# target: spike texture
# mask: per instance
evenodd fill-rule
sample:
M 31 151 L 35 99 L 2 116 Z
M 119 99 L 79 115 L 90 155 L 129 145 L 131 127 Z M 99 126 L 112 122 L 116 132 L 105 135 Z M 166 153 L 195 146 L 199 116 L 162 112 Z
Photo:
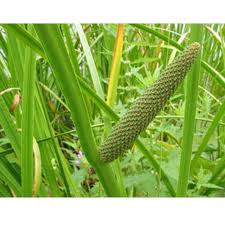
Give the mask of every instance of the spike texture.
M 164 107 L 168 99 L 172 96 L 179 85 L 184 80 L 185 76 L 190 69 L 196 58 L 198 54 L 201 46 L 197 43 L 192 43 L 163 71 L 159 79 L 153 83 L 153 85 L 141 96 L 133 103 L 131 107 L 115 126 L 113 128 L 111 133 L 105 141 L 100 147 L 100 159 L 105 162 L 110 162 L 114 160 L 125 153 L 129 149 L 131 148 L 134 142 L 137 137 L 142 131 L 146 129 L 149 124 L 154 118 Z

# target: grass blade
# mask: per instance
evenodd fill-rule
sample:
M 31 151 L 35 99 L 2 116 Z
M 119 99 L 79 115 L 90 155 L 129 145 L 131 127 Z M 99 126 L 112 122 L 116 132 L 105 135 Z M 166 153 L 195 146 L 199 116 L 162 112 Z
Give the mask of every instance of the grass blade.
M 123 40 L 124 26 L 123 24 L 119 24 L 117 30 L 117 35 L 115 44 L 113 57 L 110 74 L 108 87 L 107 98 L 107 104 L 112 108 L 115 103 L 116 99 L 118 82 L 119 78 L 120 67 L 121 63 L 123 46 Z
M 103 99 L 104 99 L 104 93 L 101 84 L 95 64 L 89 45 L 83 30 L 81 25 L 80 24 L 76 24 L 75 26 L 79 36 L 84 52 L 86 57 L 90 72 L 95 89 L 97 94 Z
M 214 79 L 225 89 L 225 80 L 224 76 L 217 71 L 211 66 L 205 62 L 203 61 L 202 60 L 202 65 L 204 68 L 212 77 Z
M 182 197 L 186 196 L 187 189 L 189 176 L 191 159 L 193 139 L 195 128 L 195 120 L 192 118 L 195 118 L 198 93 L 198 85 L 200 69 L 200 57 L 198 57 L 195 64 L 194 64 L 190 74 L 187 79 L 187 90 L 192 90 L 187 92 L 186 98 L 185 109 L 185 113 L 183 133 L 183 147 L 181 155 L 180 167 L 177 190 L 177 196 Z M 202 43 L 202 32 L 203 28 L 202 25 L 198 25 L 194 24 L 195 25 L 191 25 L 191 42 L 197 42 Z
M 20 26 L 17 24 L 2 24 L 0 25 L 8 31 L 13 33 L 16 37 L 24 42 L 36 52 L 42 56 L 43 57 L 44 57 L 44 53 L 41 45 L 32 35 Z
M 63 25 L 61 26 L 63 26 L 63 30 L 65 37 L 68 50 L 69 55 L 71 60 L 71 62 L 73 66 L 77 76 L 78 76 L 82 75 L 80 74 L 80 70 L 77 58 L 77 55 L 75 50 L 73 46 L 73 42 L 72 39 L 69 25 L 65 24 Z
M 34 107 L 34 97 L 35 83 L 36 65 L 36 61 L 35 56 L 32 50 L 27 47 L 25 55 L 24 77 L 23 77 L 22 104 L 22 126 L 21 143 L 22 147 L 21 156 L 21 164 L 22 186 L 22 193 L 24 197 L 32 197 L 33 177 L 33 129 Z

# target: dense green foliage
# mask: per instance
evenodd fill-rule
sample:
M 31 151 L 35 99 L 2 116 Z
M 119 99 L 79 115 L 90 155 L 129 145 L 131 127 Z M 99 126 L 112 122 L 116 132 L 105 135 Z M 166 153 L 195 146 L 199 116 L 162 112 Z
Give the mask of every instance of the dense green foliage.
M 64 197 L 139 196 L 149 197 L 166 196 L 225 196 L 225 50 L 225 26 L 214 24 L 205 25 L 163 24 L 148 25 L 136 24 L 115 25 L 105 24 L 70 25 L 27 24 L 14 25 L 2 24 L 0 28 L 0 197 L 18 196 Z M 116 121 L 125 114 L 135 100 L 141 95 L 162 75 L 162 71 L 189 45 L 196 41 L 201 43 L 201 53 L 184 81 L 170 98 L 163 109 L 150 124 L 145 131 L 141 133 L 129 152 L 112 163 L 105 163 L 100 159 L 99 148 L 110 133 Z

